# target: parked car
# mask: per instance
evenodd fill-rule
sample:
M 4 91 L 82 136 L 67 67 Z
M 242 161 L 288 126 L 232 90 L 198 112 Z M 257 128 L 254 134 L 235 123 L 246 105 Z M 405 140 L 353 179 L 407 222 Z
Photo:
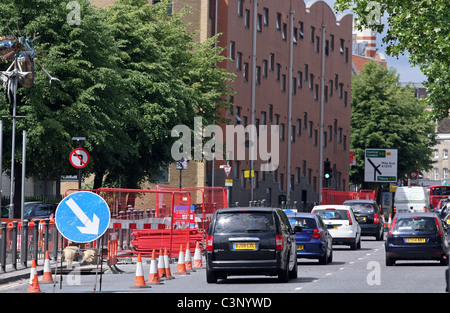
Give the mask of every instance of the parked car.
M 349 245 L 352 250 L 360 249 L 361 245 L 361 228 L 350 206 L 344 205 L 318 205 L 313 208 L 312 212 L 320 216 L 327 227 L 333 239 L 333 244 Z
M 361 228 L 361 235 L 366 236 L 375 236 L 376 240 L 383 240 L 384 236 L 384 217 L 376 201 L 372 200 L 347 200 L 342 204 L 350 206 Z
M 208 283 L 216 283 L 218 278 L 225 278 L 232 275 L 263 275 L 278 276 L 280 282 L 286 282 L 291 278 L 297 278 L 297 262 L 294 232 L 285 213 L 281 209 L 257 207 L 259 208 L 235 208 L 219 209 L 214 213 L 207 235 L 207 247 L 206 278 Z
M 302 231 L 295 233 L 295 238 L 297 249 L 297 258 L 318 259 L 320 264 L 324 265 L 332 262 L 333 255 L 332 244 L 332 237 L 323 221 L 318 215 L 311 213 L 287 213 L 290 223 L 292 228 L 300 227 Z
M 448 244 L 445 237 L 446 227 L 436 213 L 419 213 L 398 213 L 394 218 L 390 229 L 389 230 L 385 244 L 386 266 L 393 266 L 397 260 L 439 260 L 441 265 L 448 265 L 448 259 L 444 256 L 448 250 Z
M 43 219 L 52 217 L 55 213 L 58 205 L 57 203 L 53 203 L 40 201 L 35 201 L 31 202 L 24 202 L 24 210 L 23 214 L 24 219 L 30 220 L 37 219 Z M 19 220 L 21 219 L 9 219 L 9 213 L 10 205 L 2 206 L 1 214 L 2 220 L 6 220 L 10 221 L 15 220 Z

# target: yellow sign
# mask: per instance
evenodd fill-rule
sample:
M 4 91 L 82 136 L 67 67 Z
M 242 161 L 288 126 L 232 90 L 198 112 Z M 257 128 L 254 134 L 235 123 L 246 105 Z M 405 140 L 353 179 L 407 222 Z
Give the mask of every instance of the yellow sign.
M 250 171 L 251 173 L 251 177 L 254 177 L 254 170 L 248 170 L 244 171 L 244 178 L 249 178 L 250 176 Z

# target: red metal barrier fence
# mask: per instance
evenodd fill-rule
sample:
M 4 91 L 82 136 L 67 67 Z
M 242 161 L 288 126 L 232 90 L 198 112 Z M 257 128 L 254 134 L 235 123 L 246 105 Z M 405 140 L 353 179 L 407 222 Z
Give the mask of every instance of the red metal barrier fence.
M 322 200 L 321 204 L 343 204 L 344 201 L 349 200 L 353 200 L 357 199 L 362 200 L 375 200 L 376 194 L 376 190 L 362 190 L 359 192 L 354 192 L 338 191 L 330 189 L 322 189 Z

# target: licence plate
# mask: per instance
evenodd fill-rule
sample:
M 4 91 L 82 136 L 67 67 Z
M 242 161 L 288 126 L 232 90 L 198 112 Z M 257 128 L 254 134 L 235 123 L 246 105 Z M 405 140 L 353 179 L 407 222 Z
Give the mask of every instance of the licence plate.
M 236 250 L 255 250 L 256 248 L 256 243 L 254 242 L 247 242 L 243 243 L 233 243 L 233 249 Z
M 406 238 L 406 242 L 409 243 L 425 243 L 426 241 L 426 239 L 424 238 Z
M 297 250 L 304 250 L 304 245 L 297 245 Z
M 366 222 L 366 217 L 358 217 L 358 222 Z

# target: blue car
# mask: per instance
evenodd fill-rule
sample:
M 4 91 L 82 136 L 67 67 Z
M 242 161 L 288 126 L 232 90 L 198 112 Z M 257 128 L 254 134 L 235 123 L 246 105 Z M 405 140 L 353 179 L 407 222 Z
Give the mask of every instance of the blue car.
M 332 238 L 321 218 L 317 215 L 312 213 L 287 213 L 292 228 L 301 229 L 300 233 L 296 231 L 295 238 L 297 249 L 297 258 L 318 259 L 320 264 L 327 264 L 331 262 L 333 257 L 332 244 Z
M 400 213 L 396 214 L 390 228 L 385 244 L 386 262 L 386 266 L 393 266 L 397 260 L 439 260 L 441 265 L 448 265 L 448 259 L 446 255 L 448 245 L 445 236 L 445 232 L 446 228 L 439 217 L 436 213 L 419 213 Z

